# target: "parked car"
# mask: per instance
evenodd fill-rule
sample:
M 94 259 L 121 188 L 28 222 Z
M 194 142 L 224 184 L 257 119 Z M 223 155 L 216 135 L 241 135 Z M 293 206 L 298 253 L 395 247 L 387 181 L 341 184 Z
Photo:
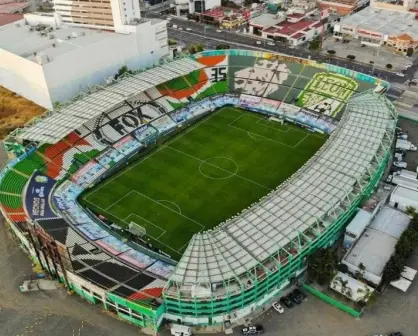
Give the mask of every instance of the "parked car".
M 275 43 L 273 42 L 267 42 L 267 45 L 271 46 L 275 46 Z
M 258 40 L 259 41 L 256 41 L 257 46 L 258 45 L 261 45 L 262 43 L 262 42 Z
M 193 29 L 189 28 L 186 28 L 186 31 L 191 31 Z
M 302 303 L 302 301 L 300 297 L 296 295 L 295 295 L 292 293 L 291 292 L 288 296 L 290 300 L 296 304 L 298 304 L 298 305 Z
M 301 290 L 297 288 L 293 291 L 294 294 L 298 296 L 303 300 L 307 298 L 307 295 Z
M 223 31 L 219 29 L 217 30 L 216 31 L 216 32 L 221 33 Z
M 396 332 L 392 332 L 388 335 L 391 336 L 403 336 L 403 334 L 401 332 L 397 331 Z
M 291 300 L 287 297 L 283 297 L 280 299 L 280 303 L 284 305 L 285 306 L 290 309 L 291 308 L 294 306 Z
M 277 312 L 281 314 L 284 313 L 284 309 L 283 308 L 278 302 L 274 302 L 272 305 L 273 309 L 277 311 Z
M 242 333 L 243 335 L 247 335 L 262 334 L 264 331 L 263 327 L 260 325 L 255 325 L 253 326 L 249 326 L 242 329 Z
M 406 169 L 407 167 L 407 163 L 402 161 L 397 161 L 393 162 L 393 165 L 396 167 Z
M 405 77 L 405 74 L 401 72 L 397 72 L 396 75 L 400 77 Z

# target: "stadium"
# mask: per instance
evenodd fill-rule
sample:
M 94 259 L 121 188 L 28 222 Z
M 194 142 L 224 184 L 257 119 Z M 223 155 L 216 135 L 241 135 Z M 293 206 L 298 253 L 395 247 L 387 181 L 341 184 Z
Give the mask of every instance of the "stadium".
M 11 230 L 34 261 L 40 263 L 46 271 L 58 277 L 68 290 L 132 323 L 158 331 L 164 320 L 193 325 L 217 325 L 234 324 L 262 307 L 285 288 L 293 284 L 306 268 L 306 257 L 316 249 L 333 244 L 361 201 L 372 193 L 386 168 L 390 156 L 398 114 L 383 93 L 389 84 L 376 78 L 339 67 L 284 55 L 242 50 L 217 50 L 204 52 L 158 65 L 154 68 L 121 77 L 104 87 L 96 87 L 10 134 L 4 143 L 10 159 L 0 174 L 0 194 L 1 210 Z

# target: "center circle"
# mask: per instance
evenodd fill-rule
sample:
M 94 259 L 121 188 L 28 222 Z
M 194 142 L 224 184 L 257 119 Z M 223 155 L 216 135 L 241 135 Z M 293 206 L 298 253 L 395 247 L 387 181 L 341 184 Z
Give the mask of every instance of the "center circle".
M 207 178 L 216 180 L 220 180 L 229 178 L 235 175 L 238 171 L 238 167 L 237 163 L 233 160 L 229 158 L 225 157 L 211 157 L 201 162 L 199 166 L 199 172 Z

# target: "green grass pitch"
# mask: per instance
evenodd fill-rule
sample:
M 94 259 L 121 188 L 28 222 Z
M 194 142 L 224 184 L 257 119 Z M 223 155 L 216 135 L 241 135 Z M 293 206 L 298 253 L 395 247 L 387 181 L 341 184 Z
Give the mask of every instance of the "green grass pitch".
M 212 228 L 236 214 L 267 194 L 289 177 L 309 159 L 325 143 L 326 137 L 313 133 L 292 125 L 283 125 L 266 119 L 261 115 L 230 107 L 225 107 L 213 113 L 186 129 L 119 173 L 109 178 L 82 196 L 82 204 L 116 222 L 124 227 L 132 221 L 144 227 L 151 243 L 176 259 L 180 258 L 193 234 Z

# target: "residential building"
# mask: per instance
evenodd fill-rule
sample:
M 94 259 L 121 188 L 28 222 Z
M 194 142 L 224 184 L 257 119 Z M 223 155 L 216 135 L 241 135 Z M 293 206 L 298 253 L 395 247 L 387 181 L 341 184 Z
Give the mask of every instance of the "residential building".
M 174 0 L 174 4 L 176 9 L 176 15 L 182 15 L 190 13 L 191 14 L 197 14 L 217 8 L 221 7 L 221 0 Z
M 329 13 L 321 13 L 320 15 L 315 7 L 309 6 L 311 7 L 291 7 L 285 12 L 280 12 L 276 14 L 270 14 L 266 13 L 251 19 L 249 25 L 249 32 L 262 37 L 263 38 L 272 39 L 292 46 L 296 46 L 304 43 L 310 40 L 317 35 L 321 34 L 325 26 L 323 19 L 327 17 Z
M 408 227 L 410 221 L 410 217 L 402 212 L 387 206 L 382 208 L 360 237 L 347 252 L 342 261 L 348 268 L 349 273 L 354 274 L 361 272 L 361 277 L 371 283 L 377 286 L 381 283 L 384 267 L 394 252 L 396 244 L 404 230 Z
M 140 8 L 138 0 L 89 0 L 83 1 L 61 0 L 54 0 L 54 11 L 60 15 L 63 24 L 70 24 L 73 26 L 78 26 L 103 29 L 108 30 L 114 30 L 117 32 L 123 32 L 125 28 L 124 27 L 132 22 L 141 18 Z
M 344 16 L 349 15 L 358 11 L 368 6 L 371 0 L 318 0 L 318 5 L 321 10 L 328 9 L 332 13 L 336 14 L 340 16 Z
M 169 52 L 168 47 L 166 21 L 157 19 L 142 19 L 133 21 L 129 25 L 125 25 L 121 34 L 114 32 L 63 25 L 60 15 L 56 13 L 51 15 L 38 15 L 26 14 L 22 20 L 0 27 L 0 85 L 23 96 L 48 109 L 53 107 L 54 102 L 63 101 L 70 99 L 81 92 L 86 91 L 92 86 L 102 84 L 116 73 L 118 69 L 125 65 L 132 70 L 151 66 L 158 63 L 161 57 L 167 56 Z
M 402 10 L 398 10 L 375 8 L 370 7 L 347 17 L 343 18 L 340 23 L 334 25 L 334 37 L 337 39 L 350 39 L 359 40 L 362 45 L 378 48 L 384 47 L 392 51 L 397 54 L 406 55 L 415 52 L 418 47 L 418 21 L 416 18 L 416 13 Z

